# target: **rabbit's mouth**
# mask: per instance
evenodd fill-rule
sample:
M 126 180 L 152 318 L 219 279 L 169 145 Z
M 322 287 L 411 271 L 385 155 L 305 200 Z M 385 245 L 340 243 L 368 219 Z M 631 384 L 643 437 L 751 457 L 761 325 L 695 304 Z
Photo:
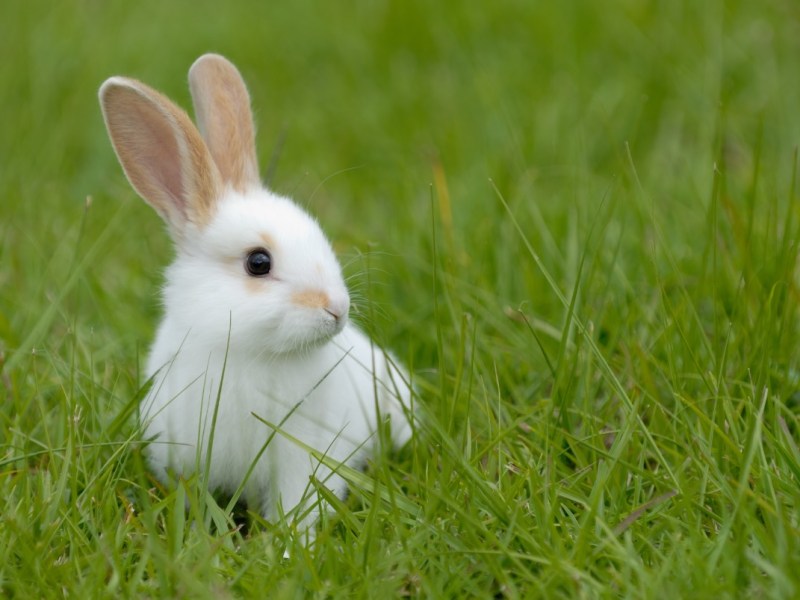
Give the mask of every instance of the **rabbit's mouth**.
M 328 309 L 325 309 L 326 313 L 332 317 L 334 324 L 334 329 L 329 338 L 334 336 L 341 332 L 344 328 L 348 320 L 348 316 L 346 312 L 340 315 L 335 313 Z
M 348 318 L 347 313 L 339 315 L 324 308 L 324 314 L 317 330 L 317 343 L 321 344 L 328 341 L 343 330 L 346 325 Z
M 261 345 L 266 344 L 279 354 L 291 354 L 300 353 L 317 348 L 326 344 L 346 327 L 348 319 L 346 312 L 340 316 L 332 313 L 326 309 L 316 309 L 312 318 L 305 310 L 300 314 L 296 313 L 284 320 L 278 328 L 273 330 L 266 339 L 259 335 Z

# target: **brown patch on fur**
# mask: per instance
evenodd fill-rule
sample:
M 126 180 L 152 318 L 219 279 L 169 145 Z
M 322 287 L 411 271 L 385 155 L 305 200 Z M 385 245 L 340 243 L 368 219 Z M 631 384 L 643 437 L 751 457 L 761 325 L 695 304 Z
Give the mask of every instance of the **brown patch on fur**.
M 241 193 L 260 183 L 255 145 L 255 131 L 247 88 L 239 72 L 233 64 L 220 55 L 206 54 L 199 58 L 192 66 L 189 72 L 189 81 L 198 125 L 224 181 Z
M 296 293 L 292 297 L 292 303 L 310 308 L 326 308 L 330 301 L 326 293 L 319 291 L 310 290 Z
M 248 277 L 245 281 L 245 287 L 247 292 L 251 294 L 256 294 L 261 293 L 268 283 L 268 280 L 264 278 L 254 277 Z
M 269 250 L 274 250 L 277 246 L 273 238 L 269 234 L 265 233 L 260 233 L 259 235 L 260 239 L 264 242 L 265 248 Z

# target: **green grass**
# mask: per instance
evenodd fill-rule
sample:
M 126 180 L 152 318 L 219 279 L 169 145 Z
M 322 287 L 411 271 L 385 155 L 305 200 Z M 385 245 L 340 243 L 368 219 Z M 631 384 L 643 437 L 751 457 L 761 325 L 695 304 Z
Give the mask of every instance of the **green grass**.
M 291 3 L 42 2 L 9 0 L 0 6 L 0 403 L 0 597 L 473 597 L 791 598 L 800 596 L 800 324 L 797 256 L 800 233 L 796 150 L 800 135 L 800 15 L 793 1 L 739 2 L 421 2 Z M 289 525 L 251 518 L 245 531 L 192 480 L 176 490 L 157 487 L 143 466 L 134 414 L 142 383 L 141 366 L 159 316 L 158 287 L 172 251 L 159 220 L 129 188 L 106 139 L 95 95 L 100 83 L 113 73 L 138 76 L 188 107 L 187 68 L 206 50 L 224 53 L 238 65 L 252 88 L 263 168 L 275 190 L 291 195 L 318 216 L 354 278 L 365 326 L 412 367 L 423 417 L 415 440 L 399 456 L 381 457 L 322 521 L 312 549 L 295 542 Z

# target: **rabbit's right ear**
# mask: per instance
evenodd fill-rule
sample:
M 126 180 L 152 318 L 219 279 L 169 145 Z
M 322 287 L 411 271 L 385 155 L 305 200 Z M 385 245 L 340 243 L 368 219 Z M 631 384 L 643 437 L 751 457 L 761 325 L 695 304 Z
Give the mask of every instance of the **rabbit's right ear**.
M 198 126 L 222 175 L 224 181 L 242 194 L 252 187 L 260 187 L 260 182 L 255 144 L 255 130 L 247 87 L 240 73 L 232 63 L 221 55 L 210 53 L 199 57 L 189 70 L 189 82 Z
M 187 115 L 167 98 L 141 82 L 123 77 L 111 77 L 101 87 L 99 93 L 100 102 L 106 126 L 116 153 L 129 181 L 142 198 L 148 202 L 169 225 L 174 235 L 180 237 L 189 222 L 201 228 L 209 222 L 222 189 L 221 176 L 200 134 Z

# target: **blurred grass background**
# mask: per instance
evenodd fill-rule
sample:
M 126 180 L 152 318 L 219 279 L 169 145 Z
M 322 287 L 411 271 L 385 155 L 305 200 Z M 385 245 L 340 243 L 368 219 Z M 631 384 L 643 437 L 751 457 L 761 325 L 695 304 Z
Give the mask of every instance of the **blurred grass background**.
M 351 3 L 146 2 L 4 2 L 0 8 L 0 316 L 3 521 L 0 591 L 13 596 L 64 593 L 247 596 L 267 587 L 277 596 L 342 595 L 649 597 L 700 595 L 792 597 L 798 592 L 798 378 L 796 145 L 800 135 L 800 10 L 793 1 L 470 3 L 365 0 Z M 138 460 L 132 411 L 141 380 L 139 368 L 159 315 L 158 286 L 172 250 L 160 222 L 125 182 L 103 128 L 95 93 L 106 76 L 136 76 L 189 108 L 186 72 L 195 58 L 207 51 L 221 52 L 237 64 L 251 88 L 263 171 L 275 191 L 290 195 L 319 218 L 357 284 L 365 326 L 415 368 L 428 423 L 411 449 L 370 476 L 415 506 L 385 504 L 362 488 L 321 532 L 318 546 L 281 561 L 285 527 L 256 523 L 253 535 L 222 534 L 211 526 L 192 529 L 182 521 L 218 513 L 204 504 L 184 518 L 182 491 L 153 490 Z

